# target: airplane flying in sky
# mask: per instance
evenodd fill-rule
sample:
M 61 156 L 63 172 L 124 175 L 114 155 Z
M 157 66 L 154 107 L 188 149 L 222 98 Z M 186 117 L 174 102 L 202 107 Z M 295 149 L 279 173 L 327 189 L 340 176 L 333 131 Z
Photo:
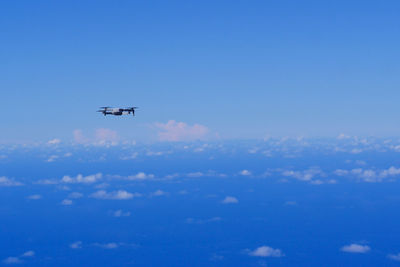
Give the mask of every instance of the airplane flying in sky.
M 133 116 L 135 116 L 135 109 L 139 108 L 137 107 L 120 108 L 106 107 L 100 107 L 100 110 L 96 111 L 103 113 L 104 116 L 109 115 L 121 116 L 122 115 L 128 115 L 132 113 Z

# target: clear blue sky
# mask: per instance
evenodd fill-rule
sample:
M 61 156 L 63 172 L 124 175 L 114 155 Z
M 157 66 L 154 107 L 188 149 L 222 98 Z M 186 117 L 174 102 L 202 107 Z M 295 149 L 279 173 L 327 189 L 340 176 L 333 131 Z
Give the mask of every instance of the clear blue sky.
M 4 1 L 0 5 L 0 74 L 0 96 L 2 108 L 0 140 L 44 140 L 55 137 L 63 139 L 72 138 L 73 129 L 91 130 L 99 128 L 108 128 L 129 134 L 129 138 L 145 140 L 153 123 L 174 120 L 190 124 L 199 123 L 220 134 L 221 138 L 262 138 L 265 134 L 280 135 L 335 136 L 342 132 L 350 134 L 392 136 L 400 133 L 398 125 L 400 90 L 400 3 L 395 1 L 148 1 Z M 99 105 L 126 106 L 133 105 L 141 107 L 136 118 L 104 118 L 95 112 Z

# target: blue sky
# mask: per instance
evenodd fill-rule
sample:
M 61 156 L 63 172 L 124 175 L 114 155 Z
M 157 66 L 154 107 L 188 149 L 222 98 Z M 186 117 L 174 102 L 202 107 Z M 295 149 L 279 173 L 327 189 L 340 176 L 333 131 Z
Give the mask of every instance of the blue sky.
M 0 70 L 3 76 L 0 82 L 3 115 L 0 120 L 3 127 L 0 135 L 1 141 L 41 141 L 57 138 L 68 140 L 73 139 L 73 131 L 79 129 L 89 135 L 101 127 L 116 131 L 120 137 L 131 140 L 154 141 L 158 138 L 153 126 L 157 122 L 166 124 L 170 119 L 190 125 L 199 124 L 208 128 L 210 135 L 225 139 L 263 138 L 267 135 L 280 136 L 336 136 L 341 133 L 361 135 L 392 136 L 399 133 L 397 123 L 399 89 L 399 3 L 395 1 L 336 1 L 329 3 L 318 1 L 203 1 L 199 2 L 175 1 L 152 1 L 148 2 L 126 1 L 70 1 L 61 3 L 48 1 L 9 1 L 1 4 L 0 28 L 1 58 Z M 136 119 L 104 118 L 95 113 L 97 106 L 140 106 Z
M 284 1 L 9 1 L 0 3 L 0 101 L 3 111 L 0 122 L 0 265 L 55 266 L 395 266 L 400 262 L 399 227 L 400 130 L 397 125 L 399 110 L 400 25 L 398 1 Z M 103 116 L 95 110 L 104 106 L 139 106 L 136 116 Z

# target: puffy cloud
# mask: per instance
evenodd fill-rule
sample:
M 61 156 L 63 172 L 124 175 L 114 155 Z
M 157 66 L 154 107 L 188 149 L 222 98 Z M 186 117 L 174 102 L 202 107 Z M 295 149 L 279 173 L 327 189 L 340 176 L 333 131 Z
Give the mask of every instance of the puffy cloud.
M 36 195 L 31 195 L 26 198 L 33 200 L 37 200 L 42 198 L 42 196 L 38 194 L 34 194 Z
M 143 172 L 140 172 L 135 175 L 126 177 L 129 179 L 127 180 L 142 180 L 153 179 L 154 177 L 154 175 L 152 174 L 147 174 Z
M 96 182 L 102 178 L 102 174 L 101 173 L 97 173 L 97 174 L 85 176 L 79 174 L 75 177 L 65 176 L 61 179 L 61 182 L 66 183 L 92 183 Z
M 310 169 L 302 171 L 293 171 L 289 170 L 285 171 L 282 172 L 282 175 L 288 177 L 292 177 L 302 181 L 311 181 L 314 177 L 318 176 L 322 176 L 325 174 L 318 168 L 310 168 Z
M 310 181 L 310 184 L 316 185 L 329 184 L 336 184 L 337 182 L 337 181 L 333 179 L 325 180 L 315 179 L 317 180 L 314 180 Z
M 341 251 L 351 253 L 366 253 L 370 251 L 372 249 L 368 246 L 366 245 L 354 244 L 355 243 L 341 247 Z
M 80 129 L 77 129 L 73 131 L 73 138 L 75 143 L 80 144 L 89 144 L 91 143 L 95 145 L 99 145 L 114 144 L 118 141 L 119 137 L 117 132 L 113 130 L 104 128 L 100 128 L 95 130 L 94 137 L 91 138 L 87 138 Z
M 226 196 L 222 201 L 223 204 L 235 204 L 239 202 L 237 198 L 230 196 Z
M 95 243 L 92 245 L 96 246 L 106 249 L 115 249 L 119 247 L 119 244 L 118 244 L 114 242 L 110 242 L 112 243 Z
M 352 137 L 343 133 L 342 133 L 338 135 L 337 138 L 339 140 L 349 139 Z
M 82 243 L 81 241 L 77 241 L 75 242 L 71 244 L 70 243 L 70 248 L 73 249 L 81 249 L 82 247 Z
M 61 140 L 56 138 L 56 139 L 49 140 L 47 143 L 47 144 L 52 145 L 56 145 L 60 143 L 61 141 Z
M 28 251 L 22 254 L 21 257 L 33 257 L 35 254 L 35 252 L 31 250 L 29 251 Z
M 116 131 L 109 129 L 104 128 L 100 128 L 95 131 L 95 140 L 100 143 L 109 142 L 115 142 L 119 140 L 118 135 Z
M 49 162 L 53 162 L 60 157 L 56 155 L 52 155 L 45 161 Z
M 339 169 L 334 172 L 335 175 L 340 176 L 344 176 L 351 175 L 356 177 L 366 182 L 380 182 L 387 178 L 395 177 L 400 175 L 400 168 L 392 167 L 382 170 L 377 170 L 367 169 L 357 168 L 350 170 L 351 171 Z
M 137 153 L 139 152 L 135 152 L 131 154 L 130 155 L 121 157 L 120 159 L 123 160 L 131 160 L 136 159 L 139 154 Z
M 8 178 L 4 176 L 3 176 L 1 177 L 0 178 L 0 187 L 3 186 L 11 187 L 14 186 L 22 186 L 23 184 L 19 182 L 15 181 L 12 179 Z
M 124 190 L 120 190 L 111 192 L 107 192 L 104 190 L 100 190 L 90 195 L 92 198 L 103 199 L 123 200 L 126 200 L 131 199 L 135 197 L 139 197 L 142 195 L 138 193 L 130 193 Z
M 246 176 L 250 176 L 252 173 L 250 171 L 245 169 L 246 170 L 242 170 L 240 173 L 240 175 Z
M 170 152 L 154 151 L 147 151 L 146 154 L 146 156 L 161 156 L 165 154 L 169 154 Z
M 73 201 L 69 199 L 64 199 L 61 203 L 62 205 L 66 205 L 66 206 L 74 204 L 73 203 Z
M 338 169 L 334 171 L 334 174 L 338 176 L 344 176 L 349 174 L 349 171 L 348 170 Z
M 209 129 L 205 126 L 199 124 L 195 124 L 191 126 L 183 122 L 176 122 L 175 120 L 171 120 L 166 123 L 155 123 L 156 127 L 162 131 L 158 133 L 159 141 L 187 141 L 200 140 L 205 138 L 209 132 Z
M 33 257 L 35 254 L 35 252 L 31 250 L 24 253 L 18 257 L 9 257 L 3 260 L 3 263 L 6 264 L 19 264 L 24 263 L 24 261 L 20 259 L 22 258 Z
M 400 175 L 400 168 L 396 168 L 392 166 L 392 167 L 389 168 L 389 169 L 381 171 L 380 176 L 383 178 L 385 178 L 389 176 L 395 176 Z
M 168 194 L 168 193 L 161 190 L 158 190 L 154 192 L 150 195 L 153 196 L 164 196 Z
M 87 143 L 89 141 L 83 134 L 82 130 L 78 129 L 77 129 L 73 131 L 73 138 L 75 143 L 82 144 Z
M 204 176 L 204 173 L 200 172 L 191 172 L 193 173 L 189 173 L 188 172 L 187 177 L 194 178 L 200 177 Z
M 284 255 L 280 249 L 275 249 L 271 247 L 267 246 L 261 246 L 252 251 L 249 252 L 250 257 L 251 256 L 260 257 L 283 257 Z
M 396 261 L 400 261 L 400 253 L 396 254 L 390 254 L 389 253 L 388 258 Z

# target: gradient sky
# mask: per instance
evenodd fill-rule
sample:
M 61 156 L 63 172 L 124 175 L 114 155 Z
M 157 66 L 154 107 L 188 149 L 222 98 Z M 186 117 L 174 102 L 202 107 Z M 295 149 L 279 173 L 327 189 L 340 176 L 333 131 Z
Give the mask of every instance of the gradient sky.
M 222 138 L 261 138 L 268 134 L 275 135 L 335 136 L 343 132 L 347 134 L 389 136 L 400 134 L 398 126 L 400 70 L 400 2 L 394 1 L 154 1 L 2 1 L 0 8 L 0 74 L 0 96 L 2 108 L 0 141 L 47 140 L 51 138 L 72 139 L 72 132 L 77 129 L 91 133 L 100 127 L 114 130 L 128 139 L 147 140 L 154 130 L 154 122 L 165 123 L 170 120 L 203 125 Z M 95 112 L 100 105 L 141 107 L 136 118 L 103 117 Z

